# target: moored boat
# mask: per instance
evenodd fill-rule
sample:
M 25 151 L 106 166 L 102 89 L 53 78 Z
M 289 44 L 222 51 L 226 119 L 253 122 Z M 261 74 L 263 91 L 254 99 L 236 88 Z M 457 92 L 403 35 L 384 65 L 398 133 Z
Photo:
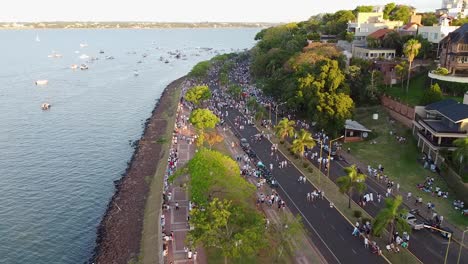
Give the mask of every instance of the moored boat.
M 41 105 L 41 109 L 44 110 L 49 110 L 51 106 L 49 103 L 44 103 Z
M 81 70 L 87 70 L 88 69 L 88 65 L 84 64 L 81 64 L 80 67 Z
M 73 64 L 69 67 L 74 70 L 77 69 L 78 69 L 78 65 L 77 64 Z
M 48 84 L 48 80 L 38 80 L 34 83 L 37 85 L 47 85 Z

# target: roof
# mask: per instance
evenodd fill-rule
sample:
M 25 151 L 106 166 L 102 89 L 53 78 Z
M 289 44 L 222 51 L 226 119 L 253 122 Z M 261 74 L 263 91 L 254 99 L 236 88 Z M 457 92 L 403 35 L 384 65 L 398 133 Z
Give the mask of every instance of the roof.
M 463 24 L 461 27 L 450 33 L 442 40 L 444 41 L 450 39 L 451 42 L 459 43 L 463 43 L 468 44 L 468 23 Z
M 345 129 L 355 130 L 359 131 L 370 132 L 372 131 L 368 129 L 361 124 L 356 121 L 348 119 L 345 122 Z
M 426 110 L 431 111 L 436 111 L 438 112 L 447 118 L 456 123 L 457 123 L 465 119 L 468 119 L 468 105 L 459 103 L 453 99 L 446 99 L 441 101 L 430 104 L 425 107 Z
M 406 30 L 410 29 L 413 25 L 421 26 L 421 24 L 413 22 L 409 23 L 408 23 L 403 26 L 402 27 L 403 30 Z
M 359 48 L 371 51 L 391 51 L 395 52 L 396 51 L 395 49 L 387 48 L 373 48 L 362 46 L 354 46 L 355 48 Z
M 385 28 L 384 29 L 380 29 L 368 35 L 368 37 L 376 39 L 378 39 L 382 38 L 387 34 L 392 31 L 392 30 Z

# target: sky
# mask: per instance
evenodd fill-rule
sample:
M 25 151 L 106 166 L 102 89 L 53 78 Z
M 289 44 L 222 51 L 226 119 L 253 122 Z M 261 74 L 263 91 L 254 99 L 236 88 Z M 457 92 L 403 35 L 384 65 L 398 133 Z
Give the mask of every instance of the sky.
M 29 21 L 145 21 L 170 22 L 288 22 L 305 20 L 317 13 L 334 12 L 341 9 L 353 9 L 358 5 L 380 5 L 393 1 L 377 0 L 264 0 L 80 0 L 76 1 L 64 0 L 6 0 L 0 10 L 0 21 L 6 22 Z M 395 3 L 409 4 L 417 8 L 417 12 L 432 11 L 441 6 L 442 0 L 396 0 Z

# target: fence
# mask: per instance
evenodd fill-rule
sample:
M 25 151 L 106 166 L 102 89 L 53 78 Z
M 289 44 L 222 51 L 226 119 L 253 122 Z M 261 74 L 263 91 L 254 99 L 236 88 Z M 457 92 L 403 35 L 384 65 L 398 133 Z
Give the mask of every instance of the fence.
M 412 126 L 412 122 L 414 119 L 415 114 L 415 110 L 414 107 L 404 104 L 396 100 L 395 100 L 388 96 L 383 95 L 382 97 L 381 95 L 381 105 L 385 107 L 393 118 L 394 118 L 409 128 L 413 127 Z

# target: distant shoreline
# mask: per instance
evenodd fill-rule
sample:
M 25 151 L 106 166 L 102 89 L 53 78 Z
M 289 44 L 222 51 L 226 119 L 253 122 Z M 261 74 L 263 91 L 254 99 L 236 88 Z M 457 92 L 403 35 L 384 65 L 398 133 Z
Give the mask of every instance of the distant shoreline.
M 47 29 L 172 29 L 181 28 L 181 29 L 204 28 L 263 28 L 275 26 L 282 23 L 268 23 L 264 22 L 254 23 L 230 22 L 204 22 L 194 23 L 182 22 L 178 23 L 174 22 L 0 22 L 0 30 L 16 30 Z

